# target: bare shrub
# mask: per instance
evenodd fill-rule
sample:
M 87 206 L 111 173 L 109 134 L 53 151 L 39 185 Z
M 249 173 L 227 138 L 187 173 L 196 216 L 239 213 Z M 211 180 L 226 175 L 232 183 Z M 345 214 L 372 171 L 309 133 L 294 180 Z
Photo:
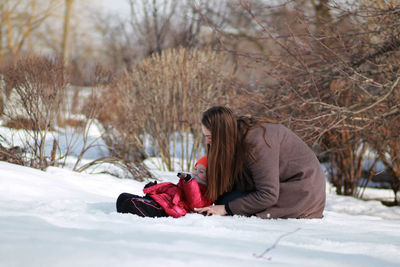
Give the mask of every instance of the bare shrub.
M 128 149 L 124 154 L 114 147 L 120 148 L 119 144 L 112 139 L 110 132 L 116 132 L 108 123 L 110 119 L 107 114 L 110 114 L 110 109 L 114 112 L 120 112 L 116 100 L 118 96 L 123 98 L 125 96 L 118 95 L 118 91 L 114 91 L 109 95 L 111 99 L 104 99 L 103 97 L 108 88 L 113 88 L 114 83 L 114 73 L 101 65 L 97 65 L 86 77 L 87 81 L 92 85 L 90 94 L 82 101 L 83 105 L 79 110 L 80 114 L 84 115 L 84 120 L 65 120 L 63 124 L 78 124 L 83 126 L 79 134 L 79 138 L 81 138 L 82 148 L 79 154 L 75 155 L 77 160 L 72 169 L 80 172 L 97 165 L 107 163 L 116 166 L 125 171 L 132 178 L 138 180 L 142 180 L 147 177 L 152 177 L 146 166 L 140 161 L 135 160 L 135 153 L 132 157 L 130 154 L 136 152 Z M 100 139 L 104 140 L 110 153 L 85 164 L 81 164 L 84 154 L 90 149 L 94 148 Z M 89 130 L 98 123 L 98 120 L 102 121 L 106 133 L 101 133 L 101 135 L 94 140 L 89 140 Z M 73 103 L 72 109 L 77 109 Z M 124 114 L 118 113 L 123 118 Z M 74 97 L 75 99 L 77 94 L 75 92 Z
M 363 142 L 357 135 L 350 131 L 341 131 L 339 132 L 331 131 L 325 135 L 329 143 L 329 149 L 334 150 L 329 157 L 328 173 L 332 183 L 336 188 L 336 192 L 341 195 L 355 195 L 361 178 L 362 178 L 363 164 L 365 153 L 368 147 L 367 143 Z
M 377 116 L 380 114 L 386 114 L 384 119 L 377 117 L 373 128 L 369 129 L 369 139 L 367 140 L 377 154 L 380 161 L 385 165 L 389 183 L 394 193 L 394 204 L 399 205 L 398 193 L 400 190 L 400 145 L 399 141 L 400 125 L 400 73 L 399 69 L 392 66 L 400 66 L 400 51 L 394 52 L 396 53 L 391 52 L 379 57 L 375 62 L 378 67 L 389 65 L 390 69 L 381 70 L 379 77 L 382 82 L 391 80 L 395 80 L 395 83 L 391 86 L 393 91 L 387 99 L 377 104 L 375 109 Z
M 39 129 L 37 124 L 32 122 L 30 119 L 21 116 L 17 116 L 11 120 L 7 121 L 3 126 L 10 128 L 17 129 L 22 129 L 34 131 L 38 131 L 41 129 L 45 128 L 45 125 L 41 125 L 40 124 Z
M 132 67 L 130 72 L 126 72 L 111 86 L 104 93 L 102 97 L 105 102 L 104 109 L 99 119 L 105 124 L 108 131 L 108 143 L 113 143 L 113 151 L 133 158 L 138 163 L 148 156 L 146 149 L 146 142 L 153 146 L 155 153 L 160 155 L 168 170 L 174 170 L 173 158 L 177 157 L 181 159 L 181 169 L 190 169 L 202 149 L 202 138 L 199 120 L 201 114 L 210 103 L 227 102 L 227 96 L 225 90 L 226 84 L 224 78 L 218 74 L 225 62 L 224 57 L 210 50 L 201 51 L 181 48 L 163 51 L 159 56 L 155 54 Z
M 400 145 L 398 141 L 398 135 L 400 131 L 400 116 L 398 116 L 392 120 L 390 124 L 384 125 L 378 128 L 378 136 L 375 138 L 374 147 L 378 154 L 379 158 L 383 163 L 386 167 L 386 169 L 390 178 L 389 181 L 391 188 L 394 193 L 394 204 L 399 204 L 398 193 L 400 190 Z
M 29 166 L 43 169 L 50 165 L 63 167 L 67 165 L 75 171 L 83 171 L 100 164 L 110 163 L 119 167 L 134 178 L 139 179 L 146 177 L 151 177 L 151 175 L 143 164 L 136 165 L 126 159 L 119 158 L 114 155 L 101 155 L 96 159 L 86 160 L 85 155 L 89 150 L 98 148 L 103 145 L 101 141 L 101 136 L 90 136 L 90 130 L 97 126 L 96 118 L 99 116 L 103 102 L 97 96 L 102 89 L 112 81 L 114 73 L 99 66 L 95 67 L 87 78 L 93 87 L 89 88 L 66 86 L 65 75 L 66 71 L 60 61 L 44 57 L 26 57 L 14 64 L 9 65 L 2 70 L 5 85 L 12 89 L 11 97 L 6 106 L 6 122 L 4 126 L 21 130 L 15 133 L 18 140 L 22 138 L 23 145 L 20 163 Z M 1 151 L 2 155 L 11 155 L 10 149 L 14 147 L 13 143 L 8 140 L 0 140 L 2 144 L 7 142 L 7 147 Z
M 46 57 L 31 56 L 19 59 L 15 64 L 10 64 L 2 71 L 5 84 L 7 88 L 12 88 L 12 94 L 11 99 L 7 102 L 5 110 L 5 115 L 9 123 L 20 121 L 26 121 L 25 134 L 25 144 L 28 150 L 32 155 L 30 166 L 43 169 L 49 164 L 45 152 L 45 145 L 49 132 L 56 124 L 59 113 L 63 104 L 64 95 L 66 83 L 62 61 Z

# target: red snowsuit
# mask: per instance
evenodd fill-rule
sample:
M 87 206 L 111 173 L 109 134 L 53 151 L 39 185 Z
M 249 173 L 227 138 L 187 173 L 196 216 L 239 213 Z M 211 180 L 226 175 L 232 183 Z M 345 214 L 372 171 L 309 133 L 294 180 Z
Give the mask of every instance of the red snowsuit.
M 208 199 L 206 192 L 207 188 L 204 184 L 199 184 L 196 179 L 192 179 L 187 182 L 184 181 L 184 179 L 180 179 L 179 183 L 176 185 L 170 182 L 166 182 L 154 185 L 143 189 L 144 193 L 149 196 L 161 206 L 168 215 L 175 218 L 183 216 L 188 212 L 190 212 L 197 208 L 208 206 L 212 204 L 212 201 Z

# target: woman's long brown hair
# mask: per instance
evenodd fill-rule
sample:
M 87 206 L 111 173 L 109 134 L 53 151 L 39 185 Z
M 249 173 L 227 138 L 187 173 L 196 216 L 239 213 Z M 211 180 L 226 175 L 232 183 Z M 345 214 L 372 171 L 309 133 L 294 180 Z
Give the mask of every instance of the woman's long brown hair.
M 235 116 L 231 109 L 221 106 L 216 106 L 204 111 L 201 122 L 211 133 L 211 140 L 212 144 L 207 146 L 207 166 L 208 194 L 211 199 L 215 200 L 224 193 L 232 190 L 234 185 L 246 176 L 245 167 L 245 162 L 249 156 L 252 157 L 251 148 L 249 144 L 245 142 L 245 138 L 249 130 L 262 125 L 267 122 L 274 122 L 276 121 L 265 119 L 257 119 L 250 117 L 243 116 L 239 117 Z M 265 138 L 265 130 L 264 132 L 264 140 Z

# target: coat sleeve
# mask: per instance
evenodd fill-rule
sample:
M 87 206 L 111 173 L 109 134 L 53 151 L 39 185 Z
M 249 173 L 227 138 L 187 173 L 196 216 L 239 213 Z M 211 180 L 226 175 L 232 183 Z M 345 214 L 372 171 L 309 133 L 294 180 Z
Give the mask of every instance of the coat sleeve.
M 247 165 L 254 184 L 255 190 L 243 196 L 232 201 L 227 204 L 230 211 L 234 214 L 250 216 L 267 208 L 272 206 L 277 203 L 279 196 L 280 181 L 279 180 L 279 152 L 280 143 L 279 132 L 267 132 L 268 144 L 266 144 L 263 134 L 264 132 L 262 127 L 253 130 L 248 135 L 247 140 L 251 140 L 250 143 L 254 144 L 253 151 L 256 160 L 249 160 Z
M 207 189 L 204 185 L 199 184 L 196 179 L 192 179 L 186 183 L 182 178 L 180 182 L 181 183 L 184 195 L 185 195 L 186 203 L 192 212 L 195 208 L 199 208 L 207 206 L 212 204 L 212 201 L 210 201 L 206 193 Z
M 150 195 L 152 194 L 156 194 L 168 192 L 170 189 L 176 187 L 173 183 L 169 182 L 162 182 L 164 183 L 160 183 L 147 187 L 148 188 L 143 188 L 143 192 Z

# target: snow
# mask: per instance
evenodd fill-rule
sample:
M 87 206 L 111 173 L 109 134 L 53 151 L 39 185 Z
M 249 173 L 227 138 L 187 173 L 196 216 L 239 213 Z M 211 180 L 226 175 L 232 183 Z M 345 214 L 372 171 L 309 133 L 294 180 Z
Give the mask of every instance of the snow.
M 265 220 L 254 217 L 226 216 L 205 216 L 193 213 L 180 218 L 142 218 L 135 215 L 116 213 L 115 202 L 120 193 L 125 192 L 142 195 L 142 188 L 148 181 L 141 182 L 119 178 L 106 174 L 78 173 L 66 168 L 50 167 L 43 171 L 4 162 L 0 162 L 0 267 L 83 266 L 266 266 L 400 266 L 400 207 L 385 207 L 378 201 L 363 201 L 348 197 L 335 195 L 333 188 L 327 184 L 327 203 L 323 219 L 289 219 Z M 158 170 L 160 158 L 153 158 L 146 161 L 153 174 L 162 181 L 177 182 L 176 173 Z M 392 191 L 367 188 L 364 197 L 393 199 Z M 84 162 L 105 151 L 97 148 L 83 157 Z M 97 130 L 92 130 L 89 137 L 96 138 L 100 135 Z M 10 137 L 3 127 L 0 134 Z M 97 168 L 110 168 L 104 165 Z
M 204 216 L 196 214 L 189 214 L 181 218 L 142 218 L 135 215 L 116 213 L 115 208 L 115 200 L 120 193 L 127 192 L 141 195 L 144 182 L 139 182 L 128 179 L 120 179 L 106 174 L 84 174 L 50 166 L 45 172 L 0 161 L 0 266 L 155 266 L 161 264 L 165 266 L 263 266 L 267 264 L 278 266 L 392 266 L 400 265 L 400 207 L 386 207 L 375 201 L 364 202 L 353 198 L 336 196 L 328 185 L 327 205 L 323 219 L 314 219 L 264 220 L 254 217 L 239 217 Z M 166 177 L 168 181 L 174 181 L 174 173 L 159 172 L 160 178 Z

